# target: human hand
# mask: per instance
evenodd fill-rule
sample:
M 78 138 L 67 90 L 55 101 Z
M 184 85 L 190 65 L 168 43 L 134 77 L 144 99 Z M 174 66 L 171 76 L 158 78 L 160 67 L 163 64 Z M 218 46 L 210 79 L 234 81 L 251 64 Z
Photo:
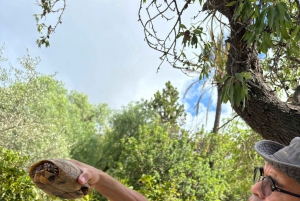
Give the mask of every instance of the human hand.
M 87 183 L 105 197 L 109 200 L 114 201 L 138 201 L 136 200 L 143 201 L 147 201 L 147 199 L 143 196 L 137 192 L 125 186 L 121 183 L 109 175 L 91 166 L 75 160 L 70 160 L 73 164 L 77 166 L 82 172 L 82 173 L 78 178 L 78 183 L 83 184 Z
M 94 187 L 99 181 L 100 177 L 99 170 L 91 166 L 84 163 L 80 162 L 76 160 L 68 160 L 71 162 L 79 168 L 82 172 L 82 174 L 78 177 L 78 181 L 80 184 L 84 184 L 87 183 L 92 187 Z

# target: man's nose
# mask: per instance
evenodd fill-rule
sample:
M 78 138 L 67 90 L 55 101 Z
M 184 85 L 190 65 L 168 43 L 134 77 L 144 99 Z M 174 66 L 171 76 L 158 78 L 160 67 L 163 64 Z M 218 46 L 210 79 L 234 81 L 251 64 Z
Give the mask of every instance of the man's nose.
M 262 199 L 266 198 L 262 195 L 261 191 L 261 187 L 262 181 L 258 181 L 260 182 L 257 182 L 252 186 L 251 191 L 253 195 L 261 199 Z

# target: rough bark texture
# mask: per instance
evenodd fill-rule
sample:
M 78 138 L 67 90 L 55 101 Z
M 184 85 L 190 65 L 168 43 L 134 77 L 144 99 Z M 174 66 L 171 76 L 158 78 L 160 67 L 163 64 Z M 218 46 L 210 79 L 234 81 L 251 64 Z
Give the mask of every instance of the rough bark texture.
M 226 16 L 229 20 L 231 29 L 231 35 L 229 40 L 230 46 L 229 55 L 226 68 L 228 73 L 231 75 L 235 75 L 235 73 L 246 71 L 252 73 L 252 80 L 247 83 L 249 90 L 249 99 L 246 103 L 245 108 L 235 106 L 234 109 L 241 118 L 243 118 L 248 125 L 265 139 L 273 140 L 285 144 L 289 144 L 289 143 L 293 137 L 300 136 L 300 106 L 294 106 L 280 100 L 272 91 L 269 86 L 265 84 L 260 63 L 259 61 L 258 54 L 254 45 L 251 47 L 246 48 L 246 43 L 242 40 L 245 30 L 242 26 L 242 24 L 233 20 L 234 7 L 226 7 L 224 1 L 225 0 L 209 0 L 204 5 L 204 9 L 208 10 L 215 9 Z

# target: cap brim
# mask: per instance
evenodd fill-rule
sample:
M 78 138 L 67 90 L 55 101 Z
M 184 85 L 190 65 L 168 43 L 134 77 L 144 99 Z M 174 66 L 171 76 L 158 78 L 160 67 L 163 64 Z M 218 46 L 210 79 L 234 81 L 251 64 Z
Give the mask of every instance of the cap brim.
M 263 140 L 258 142 L 255 145 L 255 149 L 260 156 L 261 156 L 269 163 L 277 169 L 284 173 L 291 178 L 295 180 L 299 183 L 300 183 L 300 166 L 292 164 L 287 163 L 282 161 L 277 160 L 276 158 L 272 157 L 272 155 L 281 149 L 285 146 L 281 144 L 273 141 L 267 140 Z
M 255 144 L 255 149 L 258 153 L 260 155 L 263 157 L 267 157 L 268 159 L 268 156 L 272 155 L 284 147 L 285 146 L 281 144 L 273 141 L 267 140 L 263 140 L 258 142 Z

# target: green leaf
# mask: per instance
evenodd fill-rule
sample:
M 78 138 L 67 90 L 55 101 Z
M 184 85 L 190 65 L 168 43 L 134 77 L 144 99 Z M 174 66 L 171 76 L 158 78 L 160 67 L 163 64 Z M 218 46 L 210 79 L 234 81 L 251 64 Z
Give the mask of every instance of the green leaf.
M 245 4 L 240 1 L 240 3 L 234 14 L 234 20 L 236 20 L 240 15 L 244 5 Z
M 241 82 L 243 82 L 243 76 L 239 73 L 235 73 L 235 77 Z
M 247 80 L 251 79 L 251 73 L 249 72 L 241 72 L 240 74 Z
M 271 35 L 269 33 L 265 32 L 263 32 L 263 35 L 262 33 L 264 39 L 266 43 L 269 47 L 269 48 L 273 46 L 273 43 L 271 39 Z
M 224 80 L 226 80 L 231 76 L 227 75 L 225 76 L 217 82 L 221 84 L 224 82 L 226 81 Z
M 249 18 L 248 17 L 249 10 L 250 11 L 252 10 L 252 6 L 251 1 L 247 0 L 248 1 L 245 1 L 243 8 L 241 12 L 242 21 L 246 20 L 245 19 L 245 18 Z
M 176 39 L 179 38 L 185 34 L 182 32 L 180 32 L 176 37 Z
M 222 93 L 222 101 L 223 103 L 227 103 L 228 101 L 228 94 L 227 96 L 225 88 L 223 88 Z
M 235 103 L 238 107 L 239 106 L 241 101 L 243 98 L 241 95 L 241 93 L 242 89 L 240 84 L 238 83 L 236 83 L 234 87 L 234 97 Z
M 185 25 L 183 24 L 181 24 L 180 27 L 184 29 L 187 29 Z
M 286 49 L 286 53 L 287 57 L 291 57 L 292 56 L 292 52 L 290 47 L 288 46 Z
M 300 54 L 299 47 L 298 43 L 293 42 L 292 45 L 293 48 L 292 48 L 294 55 L 298 55 L 297 56 Z
M 233 104 L 234 106 L 234 87 L 232 82 L 229 89 L 229 98 L 232 106 Z
M 244 34 L 243 39 L 243 40 L 247 41 L 249 38 L 253 36 L 253 32 L 249 31 L 248 31 Z
M 276 7 L 277 13 L 279 17 L 279 20 L 282 24 L 283 22 L 286 10 L 286 4 L 283 2 L 279 2 L 281 3 L 276 4 Z
M 242 97 L 240 98 L 244 100 L 245 99 L 245 95 L 244 88 L 243 88 L 245 84 L 245 82 L 243 82 L 241 86 L 240 92 L 241 96 Z
M 262 42 L 260 48 L 260 49 L 263 53 L 267 53 L 268 49 L 271 47 L 273 47 L 273 44 L 271 40 L 270 34 L 266 32 L 263 32 L 262 35 Z
M 292 25 L 292 21 L 290 16 L 288 12 L 285 12 L 285 16 L 284 17 L 285 23 L 288 28 L 291 28 Z
M 257 29 L 255 29 L 256 33 L 260 33 L 262 30 L 266 25 L 265 22 L 264 24 L 266 10 L 264 10 L 259 16 L 259 17 L 256 22 L 255 24 L 255 28 Z
M 196 34 L 197 34 L 201 35 L 203 32 L 201 30 L 197 29 L 196 29 L 192 31 Z
M 258 35 L 259 34 L 253 34 L 247 41 L 247 45 L 249 48 L 251 44 L 257 39 Z
M 36 21 L 37 24 L 39 20 L 39 19 L 37 15 L 35 14 L 33 15 Z
M 224 6 L 231 6 L 235 4 L 236 4 L 237 1 L 233 1 L 228 3 Z
M 45 42 L 45 46 L 48 47 L 50 46 L 50 44 L 48 40 L 46 41 Z
M 282 37 L 285 39 L 289 39 L 290 37 L 288 33 L 285 25 L 281 26 L 281 29 L 280 29 Z
M 291 40 L 292 39 L 298 34 L 300 27 L 299 26 L 292 32 L 291 36 Z
M 268 23 L 269 27 L 273 28 L 272 27 L 274 22 L 276 11 L 275 7 L 274 6 L 270 6 L 268 9 L 267 15 Z
M 227 80 L 225 85 L 223 89 L 222 90 L 222 101 L 225 103 L 227 103 L 229 99 L 229 89 L 232 84 L 232 77 L 229 77 L 228 80 Z
M 198 40 L 195 34 L 193 34 L 191 41 L 191 45 L 193 46 L 194 44 L 197 49 Z
M 266 53 L 267 53 L 268 48 L 266 43 L 264 42 L 262 42 L 259 47 L 259 52 Z
M 254 12 L 253 18 L 257 18 L 259 16 L 260 12 L 260 10 L 261 10 L 259 6 L 255 4 L 254 6 L 255 14 Z M 250 15 L 247 16 L 250 17 Z
M 243 91 L 243 92 L 245 95 L 245 97 L 248 97 L 248 88 L 246 84 L 244 84 L 242 85 Z
M 280 27 L 281 29 L 280 25 L 280 21 L 278 15 L 276 15 L 276 18 L 274 22 L 275 22 L 274 30 L 275 29 L 274 35 L 275 33 L 276 35 L 274 36 L 280 36 Z

